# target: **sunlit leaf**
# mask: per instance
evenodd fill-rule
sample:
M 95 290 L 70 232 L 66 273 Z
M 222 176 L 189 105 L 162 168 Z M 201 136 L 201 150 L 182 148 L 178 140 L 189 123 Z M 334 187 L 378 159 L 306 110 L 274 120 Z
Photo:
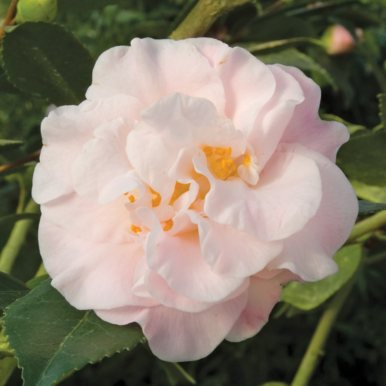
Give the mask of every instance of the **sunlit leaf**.
M 359 265 L 361 258 L 361 245 L 355 244 L 343 248 L 335 254 L 334 259 L 338 265 L 339 269 L 337 273 L 317 282 L 309 282 L 305 284 L 301 284 L 297 282 L 291 282 L 284 288 L 281 297 L 281 301 L 288 303 L 302 310 L 310 310 L 319 306 L 342 287 L 353 275 Z

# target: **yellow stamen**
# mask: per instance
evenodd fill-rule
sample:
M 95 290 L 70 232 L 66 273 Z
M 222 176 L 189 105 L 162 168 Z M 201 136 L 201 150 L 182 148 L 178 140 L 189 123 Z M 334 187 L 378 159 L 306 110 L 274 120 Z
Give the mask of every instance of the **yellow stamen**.
M 175 189 L 169 203 L 169 205 L 173 205 L 174 202 L 183 194 L 189 190 L 190 186 L 190 184 L 182 184 L 178 182 L 176 182 Z
M 251 162 L 251 157 L 248 155 L 244 154 L 243 166 L 244 165 L 249 165 Z
M 225 180 L 232 175 L 237 171 L 237 168 L 232 158 L 228 158 L 225 156 L 223 156 L 214 161 L 211 162 L 210 165 L 213 173 L 219 178 L 223 180 Z
M 142 229 L 139 227 L 138 227 L 133 224 L 131 226 L 131 230 L 135 233 L 142 232 Z
M 161 201 L 161 195 L 157 192 L 150 188 L 150 190 L 152 194 L 152 207 L 156 207 L 160 205 Z
M 127 193 L 124 193 L 124 195 L 128 195 L 129 192 L 125 192 Z
M 226 149 L 225 150 L 225 155 L 230 156 L 232 151 L 232 148 L 230 147 Z
M 204 153 L 205 153 L 206 157 L 208 157 L 212 156 L 213 152 L 213 149 L 211 147 L 207 146 L 206 145 L 203 149 Z
M 173 221 L 171 218 L 169 221 L 168 219 L 165 223 L 165 225 L 163 229 L 165 231 L 169 231 L 173 226 Z
M 225 155 L 226 150 L 223 148 L 219 148 L 219 147 L 215 149 L 215 154 L 218 155 L 222 156 Z
M 134 196 L 132 195 L 131 194 L 128 198 L 131 203 L 134 203 L 136 200 Z

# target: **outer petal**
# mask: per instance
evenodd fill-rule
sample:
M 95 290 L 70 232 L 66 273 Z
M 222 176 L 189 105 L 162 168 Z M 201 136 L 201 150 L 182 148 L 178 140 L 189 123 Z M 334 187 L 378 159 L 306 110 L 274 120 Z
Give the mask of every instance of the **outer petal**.
M 214 272 L 220 275 L 240 277 L 248 277 L 260 271 L 276 256 L 282 251 L 282 243 L 277 241 L 267 242 L 262 241 L 254 237 L 247 233 L 236 230 L 227 225 L 217 223 L 209 219 L 205 219 L 193 212 L 188 211 L 191 216 L 193 222 L 198 223 L 201 248 L 204 258 Z
M 340 169 L 327 158 L 316 152 L 305 148 L 299 145 L 293 146 L 285 145 L 285 150 L 295 152 L 313 159 L 318 166 L 322 180 L 322 201 L 317 213 L 306 225 L 301 231 L 284 240 L 284 251 L 268 265 L 268 269 L 287 268 L 307 281 L 315 281 L 320 280 L 337 271 L 337 266 L 332 257 L 347 239 L 354 225 L 358 212 L 358 202 L 353 188 Z
M 247 51 L 239 47 L 229 48 L 228 46 L 213 39 L 203 38 L 198 39 L 189 39 L 188 41 L 195 45 L 202 54 L 207 58 L 222 80 L 225 92 L 226 104 L 225 112 L 227 117 L 231 119 L 237 129 L 242 131 L 247 138 L 254 125 L 257 115 L 264 105 L 269 101 L 273 94 L 275 89 L 275 78 L 268 67 Z
M 177 362 L 197 360 L 210 354 L 228 333 L 239 316 L 245 306 L 247 296 L 246 291 L 241 295 L 234 299 L 219 304 L 214 306 L 209 309 L 199 313 L 192 313 L 184 312 L 161 306 L 149 308 L 144 311 L 136 321 L 142 326 L 145 335 L 149 342 L 150 347 L 153 353 L 162 360 Z
M 185 41 L 142 39 L 132 39 L 131 47 L 115 47 L 102 54 L 95 65 L 93 73 L 93 84 L 88 90 L 86 95 L 89 100 L 105 98 L 118 93 L 122 93 L 134 96 L 142 101 L 145 105 L 149 105 L 165 96 L 175 92 L 180 92 L 195 97 L 206 98 L 215 104 L 219 114 L 223 115 L 225 101 L 222 83 L 217 74 L 211 67 L 208 62 L 191 43 Z
M 248 141 L 253 147 L 258 160 L 258 170 L 262 170 L 264 166 L 274 152 L 292 116 L 296 106 L 300 103 L 304 101 L 304 94 L 299 84 L 295 78 L 277 66 L 268 66 L 275 77 L 276 83 L 275 93 L 267 104 L 262 109 L 259 113 L 253 130 L 249 136 Z
M 278 240 L 285 238 L 301 230 L 308 221 L 315 215 L 321 200 L 321 182 L 318 168 L 312 159 L 293 153 L 275 152 L 261 174 L 258 184 L 253 187 L 248 186 L 245 182 L 238 178 L 234 178 L 223 181 L 216 179 L 211 176 L 201 158 L 195 157 L 194 162 L 197 172 L 203 174 L 210 180 L 212 190 L 206 195 L 204 210 L 210 219 L 219 223 L 228 225 L 237 230 L 246 232 L 259 239 L 267 241 Z
M 233 342 L 238 342 L 251 337 L 258 333 L 268 320 L 270 314 L 275 304 L 280 300 L 280 296 L 282 289 L 282 284 L 297 278 L 290 271 L 286 271 L 268 280 L 252 277 L 248 291 L 248 300 L 245 308 L 231 330 L 226 337 L 227 340 Z
M 144 311 L 144 308 L 139 306 L 123 306 L 125 307 L 113 308 L 115 309 L 94 310 L 97 315 L 103 320 L 113 324 L 124 325 L 135 322 L 139 318 L 140 314 Z
M 147 238 L 146 245 L 146 255 L 149 268 L 156 272 L 165 279 L 170 288 L 179 294 L 199 302 L 216 302 L 225 298 L 243 284 L 248 279 L 232 277 L 226 277 L 215 274 L 211 269 L 209 265 L 204 259 L 201 251 L 198 233 L 197 231 L 179 234 L 169 237 L 162 229 L 157 219 L 153 219 L 153 224 L 152 229 Z M 148 208 L 143 208 L 148 212 Z
M 108 99 L 92 102 L 86 101 L 77 106 L 63 106 L 54 110 L 43 120 L 42 125 L 43 146 L 40 158 L 40 163 L 36 167 L 33 179 L 33 197 L 37 203 L 42 204 L 73 191 L 70 169 L 72 164 L 81 151 L 83 144 L 91 138 L 95 129 L 104 123 L 121 116 L 128 126 L 132 126 L 134 120 L 139 118 L 139 112 L 142 105 L 136 98 L 123 95 L 117 95 Z
M 348 141 L 349 137 L 349 133 L 346 127 L 342 124 L 338 122 L 332 122 L 322 121 L 319 117 L 318 112 L 321 96 L 321 91 L 319 86 L 312 80 L 304 75 L 298 68 L 279 65 L 275 65 L 292 75 L 298 81 L 302 88 L 305 96 L 305 101 L 296 107 L 292 118 L 288 125 L 280 142 L 287 143 L 298 143 L 323 154 L 335 163 L 337 150 L 344 143 Z
M 140 184 L 135 172 L 130 164 L 125 151 L 125 145 L 129 129 L 122 118 L 118 118 L 99 127 L 94 132 L 94 138 L 85 143 L 81 152 L 72 165 L 71 170 L 74 188 L 78 194 L 93 202 L 103 205 L 117 198 L 118 196 L 136 188 Z
M 140 246 L 134 242 L 123 244 L 97 244 L 75 237 L 61 228 L 47 221 L 43 214 L 39 229 L 39 239 L 40 251 L 47 271 L 53 279 L 52 284 L 66 299 L 70 304 L 79 309 L 110 309 L 127 305 L 138 306 L 151 306 L 158 303 L 154 299 L 137 297 L 130 292 L 133 285 L 133 278 L 135 269 L 144 252 Z
M 47 220 L 63 228 L 68 232 L 75 236 L 81 235 L 83 239 L 97 243 L 110 243 L 115 244 L 128 242 L 130 237 L 127 231 L 131 225 L 129 213 L 124 206 L 128 200 L 126 196 L 122 196 L 116 200 L 106 205 L 101 206 L 85 200 L 74 192 L 74 193 L 61 197 L 46 204 L 41 206 L 42 213 Z

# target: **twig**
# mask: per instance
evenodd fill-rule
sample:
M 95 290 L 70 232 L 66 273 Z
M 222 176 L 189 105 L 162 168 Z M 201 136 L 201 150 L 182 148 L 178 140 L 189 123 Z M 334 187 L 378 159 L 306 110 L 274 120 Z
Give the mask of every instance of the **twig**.
M 16 3 L 17 5 L 18 0 L 12 0 L 6 16 L 1 27 L 0 28 L 0 42 L 1 42 L 6 26 L 11 25 L 13 22 L 14 24 L 14 16 L 16 8 Z
M 20 166 L 26 164 L 26 163 L 39 160 L 39 158 L 41 150 L 39 150 L 29 155 L 18 160 L 12 162 L 8 164 L 0 166 L 0 173 L 7 171 L 18 166 Z
M 247 3 L 252 0 L 199 0 L 199 1 L 189 14 L 178 27 L 170 36 L 171 39 L 179 40 L 194 37 L 200 37 L 205 35 L 205 34 L 218 17 L 236 7 Z

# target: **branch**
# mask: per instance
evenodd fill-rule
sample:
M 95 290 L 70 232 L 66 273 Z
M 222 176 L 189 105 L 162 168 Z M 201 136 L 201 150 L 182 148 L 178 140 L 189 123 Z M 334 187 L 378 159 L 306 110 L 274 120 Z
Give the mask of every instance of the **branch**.
M 324 348 L 335 321 L 341 309 L 349 295 L 358 277 L 363 265 L 363 260 L 354 275 L 351 278 L 336 294 L 325 310 L 319 322 L 305 354 L 292 382 L 290 386 L 307 386 L 313 375 L 319 362 L 320 357 L 324 354 Z
M 218 17 L 236 7 L 247 3 L 252 0 L 199 0 L 197 4 L 178 27 L 170 36 L 171 39 L 178 40 L 187 38 L 204 36 L 205 34 Z
M 18 0 L 12 0 L 6 16 L 0 28 L 0 43 L 6 27 L 6 26 L 11 25 L 14 23 L 14 16 Z
M 38 161 L 39 159 L 40 154 L 41 150 L 39 150 L 27 156 L 15 161 L 5 165 L 0 166 L 0 173 L 7 171 L 18 166 L 20 166 L 32 161 Z

